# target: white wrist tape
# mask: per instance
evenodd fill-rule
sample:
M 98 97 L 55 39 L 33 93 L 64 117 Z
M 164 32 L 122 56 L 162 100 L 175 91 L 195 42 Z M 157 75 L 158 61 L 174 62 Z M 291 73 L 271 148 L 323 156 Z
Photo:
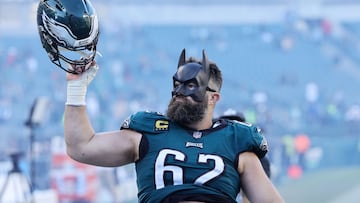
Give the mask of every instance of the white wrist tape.
M 66 105 L 73 105 L 77 106 L 86 105 L 86 101 L 85 103 L 86 98 L 87 86 L 85 85 L 79 84 L 78 81 L 69 81 L 67 85 L 67 98 Z
M 86 99 L 87 87 L 96 75 L 97 72 L 99 68 L 97 65 L 94 65 L 89 68 L 86 72 L 82 73 L 80 77 L 74 80 L 69 80 L 67 83 L 67 96 L 66 105 L 68 105 L 81 106 L 86 105 Z

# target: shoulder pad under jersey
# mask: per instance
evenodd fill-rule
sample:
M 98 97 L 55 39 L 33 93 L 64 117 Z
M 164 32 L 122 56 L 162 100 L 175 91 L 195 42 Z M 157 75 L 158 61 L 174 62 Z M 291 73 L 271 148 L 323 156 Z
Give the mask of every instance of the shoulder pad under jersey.
M 236 130 L 236 134 L 242 134 L 242 136 L 236 136 L 240 139 L 239 142 L 246 142 L 247 151 L 249 151 L 253 152 L 260 158 L 264 157 L 265 155 L 268 151 L 268 146 L 266 138 L 264 136 L 261 131 L 258 127 L 251 124 L 237 121 L 231 121 L 229 122 L 234 124 Z
M 168 131 L 169 127 L 169 120 L 162 114 L 158 112 L 141 111 L 134 114 L 133 114 L 126 119 L 121 126 L 121 129 L 129 129 L 142 133 L 158 133 L 166 131 Z

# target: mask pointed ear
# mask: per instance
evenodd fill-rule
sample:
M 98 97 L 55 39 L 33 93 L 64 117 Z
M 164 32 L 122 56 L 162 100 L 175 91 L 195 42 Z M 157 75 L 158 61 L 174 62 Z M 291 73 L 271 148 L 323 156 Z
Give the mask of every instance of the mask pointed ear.
M 203 67 L 205 72 L 209 75 L 210 70 L 208 58 L 206 53 L 204 49 L 203 51 L 202 64 Z
M 184 65 L 186 61 L 185 50 L 186 49 L 183 49 L 179 58 L 178 64 L 178 68 L 183 65 Z

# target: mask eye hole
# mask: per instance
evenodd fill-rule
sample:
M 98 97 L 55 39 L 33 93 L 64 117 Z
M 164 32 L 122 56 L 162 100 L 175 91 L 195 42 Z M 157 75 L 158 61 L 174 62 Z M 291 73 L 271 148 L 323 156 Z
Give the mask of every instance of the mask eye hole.
M 192 90 L 196 89 L 197 87 L 197 85 L 195 83 L 191 82 L 190 82 L 186 85 L 187 87 L 187 89 Z
M 186 89 L 191 91 L 196 89 L 198 87 L 196 83 L 192 82 L 188 82 L 182 83 L 178 81 L 175 81 L 174 83 L 174 87 L 172 88 L 177 89 L 181 84 L 185 84 L 183 85 L 187 88 Z
M 174 89 L 178 88 L 181 84 L 180 82 L 176 81 L 175 80 L 173 87 Z

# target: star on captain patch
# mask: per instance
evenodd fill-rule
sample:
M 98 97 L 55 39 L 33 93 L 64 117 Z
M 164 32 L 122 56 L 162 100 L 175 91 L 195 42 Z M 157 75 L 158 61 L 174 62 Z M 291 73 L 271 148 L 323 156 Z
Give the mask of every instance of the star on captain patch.
M 192 136 L 196 139 L 198 139 L 202 137 L 202 132 L 196 131 L 192 133 L 194 134 Z

